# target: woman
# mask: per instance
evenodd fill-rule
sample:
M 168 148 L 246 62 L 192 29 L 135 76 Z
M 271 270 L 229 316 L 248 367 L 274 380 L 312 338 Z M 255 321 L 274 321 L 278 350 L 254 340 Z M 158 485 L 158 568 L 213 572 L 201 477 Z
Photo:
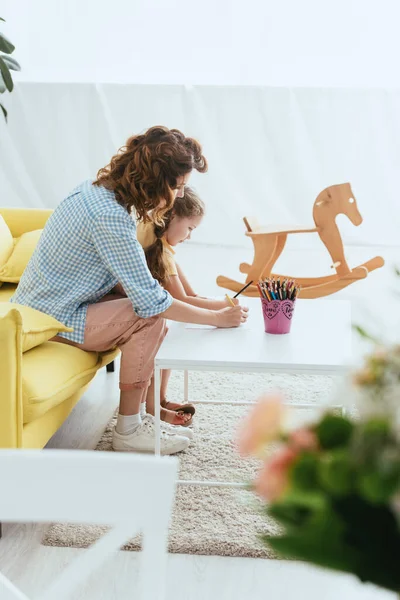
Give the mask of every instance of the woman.
M 238 326 L 247 319 L 246 310 L 237 307 L 216 311 L 198 308 L 173 299 L 150 274 L 142 248 L 136 238 L 136 221 L 162 224 L 164 215 L 173 205 L 176 196 L 182 196 L 192 170 L 207 171 L 207 164 L 198 142 L 183 135 L 180 131 L 154 126 L 143 134 L 131 137 L 126 144 L 99 173 L 96 182 L 86 181 L 61 202 L 47 222 L 40 240 L 11 301 L 29 306 L 51 315 L 74 329 L 72 333 L 60 334 L 55 340 L 74 345 L 84 350 L 102 352 L 118 346 L 121 351 L 119 416 L 113 436 L 113 448 L 120 451 L 152 452 L 154 448 L 154 423 L 151 416 L 141 417 L 140 406 L 152 379 L 154 358 L 165 335 L 165 319 L 228 327 Z M 172 454 L 185 449 L 189 443 L 188 437 L 176 434 L 172 426 L 164 425 L 161 440 L 162 454 Z M 123 286 L 127 298 L 106 296 L 119 283 Z

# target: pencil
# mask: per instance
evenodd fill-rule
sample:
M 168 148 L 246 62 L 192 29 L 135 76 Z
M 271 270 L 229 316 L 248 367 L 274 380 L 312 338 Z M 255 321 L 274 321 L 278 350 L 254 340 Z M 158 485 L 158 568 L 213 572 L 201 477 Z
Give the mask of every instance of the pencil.
M 244 291 L 254 282 L 252 281 L 251 281 L 245 285 L 238 293 L 234 295 L 234 298 L 236 298 Z
M 227 294 L 225 296 L 228 301 L 232 307 L 235 307 L 235 303 L 234 305 L 232 298 Z

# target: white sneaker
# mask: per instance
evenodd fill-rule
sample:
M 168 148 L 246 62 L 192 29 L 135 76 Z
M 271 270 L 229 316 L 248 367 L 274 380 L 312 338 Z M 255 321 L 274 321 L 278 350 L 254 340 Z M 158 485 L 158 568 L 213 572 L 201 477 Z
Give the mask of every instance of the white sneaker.
M 192 440 L 194 436 L 193 431 L 189 428 L 178 425 L 171 424 L 161 420 L 161 431 L 163 431 L 184 437 L 190 440 Z M 147 413 L 146 416 L 142 418 L 142 422 L 145 419 L 149 419 L 153 421 L 155 428 L 155 417 Z
M 132 434 L 119 434 L 114 428 L 113 435 L 112 446 L 115 451 L 125 452 L 154 453 L 155 447 L 155 428 L 152 420 L 145 417 L 142 422 Z M 160 441 L 161 439 L 161 455 L 167 455 L 174 454 L 187 449 L 190 443 L 188 438 L 184 437 L 161 430 Z

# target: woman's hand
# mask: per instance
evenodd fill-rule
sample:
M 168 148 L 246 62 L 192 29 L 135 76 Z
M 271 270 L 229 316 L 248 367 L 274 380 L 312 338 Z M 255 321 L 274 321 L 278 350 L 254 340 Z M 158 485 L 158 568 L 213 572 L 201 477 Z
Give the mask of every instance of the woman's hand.
M 248 317 L 248 308 L 239 305 L 234 307 L 229 307 L 216 311 L 216 326 L 219 328 L 226 328 L 237 327 L 246 322 Z

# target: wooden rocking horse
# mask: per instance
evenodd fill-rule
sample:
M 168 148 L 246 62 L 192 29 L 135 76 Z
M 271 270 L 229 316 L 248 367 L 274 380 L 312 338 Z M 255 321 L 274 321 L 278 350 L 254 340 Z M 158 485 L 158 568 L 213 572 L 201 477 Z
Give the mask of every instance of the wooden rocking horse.
M 253 282 L 242 294 L 253 297 L 259 295 L 256 283 L 261 279 L 269 277 L 277 277 L 294 279 L 301 288 L 300 297 L 311 299 L 326 296 L 336 292 L 359 280 L 367 277 L 368 273 L 384 265 L 383 257 L 377 256 L 359 266 L 352 269 L 348 266 L 344 254 L 343 242 L 335 219 L 338 214 L 345 214 L 356 227 L 362 223 L 362 217 L 358 209 L 350 184 L 346 183 L 328 187 L 321 192 L 314 203 L 313 211 L 314 227 L 289 227 L 259 226 L 256 219 L 249 217 L 243 218 L 247 229 L 246 235 L 252 239 L 254 246 L 254 256 L 252 264 L 242 263 L 239 268 L 241 272 L 247 274 L 246 283 Z M 331 256 L 333 263 L 331 268 L 335 269 L 336 273 L 328 276 L 309 278 L 295 277 L 289 274 L 279 274 L 271 271 L 284 248 L 288 234 L 313 233 L 317 233 Z M 216 280 L 219 286 L 237 293 L 245 284 L 220 275 Z

